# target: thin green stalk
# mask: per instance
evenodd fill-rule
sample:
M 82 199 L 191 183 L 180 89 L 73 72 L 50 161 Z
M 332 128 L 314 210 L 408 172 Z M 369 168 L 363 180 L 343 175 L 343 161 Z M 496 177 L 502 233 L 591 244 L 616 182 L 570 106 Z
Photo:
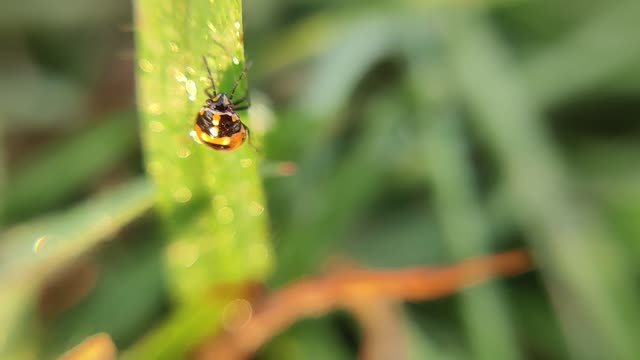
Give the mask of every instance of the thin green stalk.
M 373 198 L 373 194 L 381 188 L 383 167 L 384 149 L 389 148 L 382 142 L 388 139 L 383 135 L 389 132 L 394 119 L 392 115 L 385 115 L 386 122 L 375 118 L 381 114 L 389 114 L 394 106 L 381 99 L 376 108 L 368 118 L 373 119 L 363 131 L 361 143 L 350 152 L 328 180 L 312 183 L 304 178 L 291 185 L 301 189 L 315 188 L 316 191 L 301 190 L 294 206 L 292 225 L 281 236 L 278 244 L 282 249 L 279 255 L 279 266 L 272 279 L 273 284 L 280 285 L 306 273 L 318 271 L 323 259 L 327 256 L 342 232 L 368 207 Z M 366 183 L 355 173 L 367 177 Z M 308 229 L 321 229 L 325 231 L 311 232 Z
M 37 333 L 35 315 L 37 294 L 44 281 L 65 268 L 79 256 L 93 249 L 150 208 L 152 204 L 152 196 L 149 184 L 145 179 L 138 179 L 92 198 L 64 212 L 54 214 L 15 226 L 0 234 L 0 324 L 0 359 L 38 359 L 38 343 L 40 339 Z
M 40 151 L 34 156 L 23 162 L 19 170 L 8 179 L 7 188 L 12 190 L 6 194 L 6 199 L 3 205 L 6 215 L 5 220 L 13 222 L 22 220 L 37 211 L 46 210 L 66 199 L 91 181 L 98 179 L 135 148 L 138 137 L 136 131 L 134 110 L 126 110 L 110 114 L 96 126 L 74 137 L 50 145 Z
M 586 20 L 584 24 L 555 43 L 532 56 L 523 64 L 523 75 L 532 90 L 532 94 L 539 103 L 545 105 L 557 104 L 581 93 L 592 92 L 610 81 L 623 72 L 635 69 L 640 61 L 640 44 L 635 37 L 627 35 L 638 32 L 637 15 L 640 11 L 640 2 L 627 0 L 613 3 L 595 16 Z
M 429 58 L 432 63 L 419 64 L 411 78 L 418 87 L 428 83 L 430 88 L 416 92 L 424 95 L 420 104 L 417 115 L 424 133 L 424 143 L 423 150 L 429 169 L 429 181 L 434 193 L 435 212 L 441 226 L 447 250 L 453 258 L 459 260 L 491 251 L 490 240 L 490 230 L 479 206 L 473 186 L 473 176 L 470 163 L 467 157 L 461 121 L 454 107 L 453 93 L 447 85 L 450 79 L 442 58 L 438 64 L 437 55 L 432 54 Z M 460 299 L 461 310 L 471 348 L 472 359 L 517 359 L 521 357 L 516 345 L 513 326 L 509 318 L 509 309 L 496 284 L 488 283 L 480 286 L 462 291 Z M 431 89 L 440 89 L 436 93 Z
M 489 240 L 490 231 L 472 190 L 470 167 L 464 153 L 464 145 L 462 141 L 461 122 L 454 112 L 443 110 L 429 113 L 431 121 L 430 136 L 427 137 L 428 145 L 426 146 L 435 198 L 436 211 L 440 221 L 449 252 L 454 259 L 463 259 L 491 251 Z M 461 292 L 461 307 L 474 359 L 519 359 L 520 355 L 516 345 L 513 326 L 509 318 L 509 309 L 496 284 L 489 283 Z
M 545 121 L 517 71 L 510 62 L 505 48 L 499 41 L 495 31 L 478 17 L 463 16 L 454 20 L 447 40 L 453 55 L 453 63 L 463 93 L 474 115 L 474 120 L 499 160 L 514 207 L 515 215 L 527 232 L 527 237 L 534 252 L 563 325 L 571 350 L 578 359 L 605 358 L 634 359 L 640 351 L 636 337 L 639 332 L 639 314 L 634 303 L 638 294 L 630 286 L 634 282 L 613 239 L 606 234 L 599 219 L 578 205 L 565 170 L 543 126 Z
M 6 195 L 7 188 L 6 183 L 6 176 L 5 143 L 4 145 L 5 119 L 0 117 L 0 205 L 0 214 L 0 230 L 2 230 L 6 214 Z

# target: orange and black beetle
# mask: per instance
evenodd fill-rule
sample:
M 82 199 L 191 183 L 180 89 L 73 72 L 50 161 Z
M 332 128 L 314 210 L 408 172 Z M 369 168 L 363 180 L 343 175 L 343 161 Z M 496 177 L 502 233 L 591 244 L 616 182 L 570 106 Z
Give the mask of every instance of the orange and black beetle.
M 217 93 L 214 81 L 206 57 L 203 56 L 203 60 L 208 73 L 211 84 L 210 88 L 204 89 L 208 97 L 205 103 L 200 109 L 196 117 L 194 127 L 190 134 L 195 141 L 199 143 L 203 143 L 216 150 L 232 150 L 243 144 L 246 139 L 250 137 L 250 130 L 241 120 L 236 111 L 248 109 L 250 105 L 250 101 L 248 94 L 233 102 L 234 93 L 241 80 L 245 76 L 249 66 L 246 66 L 242 73 L 240 74 L 233 87 L 230 95 L 221 92 Z

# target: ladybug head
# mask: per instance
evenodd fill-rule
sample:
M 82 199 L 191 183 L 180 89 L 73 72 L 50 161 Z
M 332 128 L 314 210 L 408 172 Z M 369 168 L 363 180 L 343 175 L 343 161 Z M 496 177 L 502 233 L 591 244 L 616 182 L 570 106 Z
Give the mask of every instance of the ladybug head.
M 219 93 L 211 99 L 207 99 L 206 103 L 208 107 L 220 112 L 224 112 L 233 110 L 233 105 L 225 93 Z

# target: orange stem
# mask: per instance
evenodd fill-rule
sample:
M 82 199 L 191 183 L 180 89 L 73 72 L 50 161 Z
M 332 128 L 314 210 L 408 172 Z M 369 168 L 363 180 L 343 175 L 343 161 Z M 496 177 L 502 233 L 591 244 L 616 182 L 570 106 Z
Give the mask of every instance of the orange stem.
M 513 250 L 497 254 L 467 259 L 451 266 L 439 267 L 416 267 L 401 269 L 378 270 L 357 268 L 318 277 L 303 278 L 278 290 L 252 309 L 251 317 L 244 317 L 242 326 L 233 326 L 234 330 L 216 337 L 199 348 L 195 354 L 195 359 L 242 359 L 253 353 L 274 335 L 299 319 L 305 317 L 322 315 L 336 308 L 348 308 L 371 299 L 380 299 L 410 301 L 427 300 L 451 294 L 462 288 L 493 277 L 503 275 L 515 275 L 529 270 L 532 266 L 529 254 L 523 250 Z

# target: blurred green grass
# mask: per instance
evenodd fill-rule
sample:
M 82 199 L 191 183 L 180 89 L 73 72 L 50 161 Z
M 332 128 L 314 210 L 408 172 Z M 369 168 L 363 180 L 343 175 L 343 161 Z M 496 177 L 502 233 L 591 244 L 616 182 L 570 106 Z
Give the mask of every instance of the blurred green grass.
M 522 245 L 532 249 L 540 269 L 531 275 L 492 282 L 434 302 L 406 305 L 404 320 L 412 358 L 638 358 L 640 351 L 634 337 L 639 331 L 637 278 L 640 271 L 640 186 L 638 174 L 640 94 L 640 45 L 631 34 L 638 33 L 638 1 L 505 2 L 339 1 L 244 1 L 244 28 L 237 29 L 239 1 L 190 1 L 138 2 L 135 23 L 129 2 L 77 7 L 66 1 L 44 19 L 38 3 L 5 4 L 0 29 L 9 41 L 0 71 L 5 79 L 0 86 L 2 146 L 2 231 L 0 254 L 0 357 L 10 359 L 52 358 L 95 332 L 107 331 L 127 358 L 179 358 L 218 326 L 225 302 L 239 294 L 218 292 L 213 300 L 203 295 L 218 284 L 254 279 L 276 286 L 320 270 L 333 255 L 345 255 L 365 265 L 389 267 L 448 262 L 474 255 Z M 253 67 L 247 82 L 255 95 L 252 110 L 241 115 L 254 131 L 265 158 L 246 145 L 232 153 L 218 153 L 194 143 L 187 135 L 204 93 L 202 54 L 210 57 L 219 89 L 229 89 L 244 63 L 243 45 L 235 30 L 241 30 Z M 262 359 L 295 359 L 312 353 L 319 358 L 354 358 L 360 332 L 344 313 L 302 322 L 278 336 L 256 356 Z M 68 282 L 79 260 L 97 271 L 86 295 L 73 295 L 83 286 Z M 118 80 L 135 69 L 138 76 L 138 122 L 130 110 L 131 82 Z M 280 160 L 296 163 L 293 176 L 278 171 Z M 68 284 L 56 296 L 44 291 L 50 284 Z M 85 34 L 76 44 L 59 40 L 65 34 Z M 265 209 L 255 218 L 244 208 L 254 203 Z M 134 57 L 130 29 L 135 27 L 139 55 Z M 154 184 L 139 177 L 146 171 Z M 269 262 L 258 261 L 267 251 Z

